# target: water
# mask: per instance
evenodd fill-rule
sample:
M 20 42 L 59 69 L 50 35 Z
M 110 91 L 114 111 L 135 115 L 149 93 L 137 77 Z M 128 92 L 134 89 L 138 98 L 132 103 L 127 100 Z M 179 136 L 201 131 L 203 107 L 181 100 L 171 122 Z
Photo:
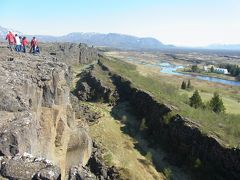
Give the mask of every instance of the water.
M 183 68 L 183 66 L 179 66 L 173 65 L 169 63 L 160 63 L 159 65 L 161 68 L 161 72 L 163 73 L 176 75 L 192 77 L 197 79 L 204 80 L 211 82 L 221 83 L 223 84 L 235 86 L 240 86 L 240 82 L 236 81 L 226 80 L 218 78 L 210 77 L 206 76 L 194 75 L 189 74 L 185 74 L 178 72 L 175 71 L 178 69 Z
M 161 72 L 163 73 L 175 75 L 184 76 L 192 77 L 198 79 L 207 81 L 211 82 L 220 83 L 233 86 L 240 86 L 240 82 L 236 81 L 226 80 L 218 78 L 211 77 L 205 76 L 196 75 L 186 74 L 178 72 L 176 71 L 179 69 L 184 68 L 184 67 L 179 65 L 175 65 L 165 62 L 164 63 L 148 64 L 146 61 L 142 60 L 139 61 L 139 60 L 133 57 L 129 57 L 127 58 L 129 61 L 133 61 L 138 63 L 144 65 L 152 67 L 156 67 L 157 66 L 161 68 Z

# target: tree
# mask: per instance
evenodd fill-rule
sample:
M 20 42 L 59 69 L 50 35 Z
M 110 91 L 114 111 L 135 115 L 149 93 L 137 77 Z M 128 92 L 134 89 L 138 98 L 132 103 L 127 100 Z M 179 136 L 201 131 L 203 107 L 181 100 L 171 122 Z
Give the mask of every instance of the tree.
M 210 109 L 216 113 L 218 113 L 225 112 L 225 108 L 222 100 L 217 92 L 215 92 L 212 99 L 210 100 L 209 105 Z
M 192 72 L 198 72 L 199 70 L 198 66 L 197 65 L 193 65 L 191 68 Z
M 190 80 L 188 80 L 187 87 L 188 89 L 192 87 L 191 84 Z
M 181 85 L 181 89 L 186 89 L 187 87 L 186 82 L 184 80 Z
M 200 97 L 199 93 L 197 89 L 193 94 L 191 98 L 190 96 L 190 106 L 196 108 L 203 107 L 204 105 L 202 101 L 201 96 Z
M 214 72 L 214 68 L 215 67 L 211 66 L 210 71 L 211 72 L 213 73 Z

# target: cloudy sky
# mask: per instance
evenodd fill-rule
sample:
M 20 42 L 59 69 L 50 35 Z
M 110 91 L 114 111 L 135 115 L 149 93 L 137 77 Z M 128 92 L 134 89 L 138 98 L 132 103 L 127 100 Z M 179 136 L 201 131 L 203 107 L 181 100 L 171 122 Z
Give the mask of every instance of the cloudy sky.
M 60 35 L 66 34 L 72 32 L 95 32 L 106 33 L 110 32 L 134 35 L 142 37 L 148 36 L 157 38 L 164 43 L 185 46 L 203 46 L 216 43 L 227 44 L 240 44 L 240 0 L 40 0 L 36 1 L 32 0 L 0 0 L 0 26 L 13 28 L 27 34 L 37 34 Z

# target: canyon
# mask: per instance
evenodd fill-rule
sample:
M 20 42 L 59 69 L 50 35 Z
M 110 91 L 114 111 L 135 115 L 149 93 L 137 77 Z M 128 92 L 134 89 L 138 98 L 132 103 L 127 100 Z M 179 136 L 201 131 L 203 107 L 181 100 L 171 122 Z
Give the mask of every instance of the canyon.
M 101 144 L 93 139 L 89 130 L 93 124 L 97 124 L 102 115 L 90 108 L 88 103 L 102 103 L 112 107 L 110 115 L 117 118 L 115 112 L 119 104 L 126 103 L 136 118 L 135 126 L 131 128 L 139 128 L 143 121 L 145 127 L 140 137 L 150 142 L 151 148 L 163 148 L 177 165 L 182 164 L 188 164 L 194 162 L 200 162 L 202 170 L 208 179 L 240 179 L 240 152 L 239 148 L 228 147 L 216 138 L 202 132 L 198 124 L 176 113 L 174 106 L 166 102 L 157 100 L 152 94 L 138 87 L 125 76 L 115 70 L 108 62 L 112 60 L 104 56 L 96 49 L 83 44 L 65 43 L 44 43 L 40 55 L 35 55 L 11 52 L 4 46 L 0 48 L 0 118 L 0 151 L 1 161 L 0 172 L 1 178 L 14 179 L 122 179 L 119 167 L 108 165 L 101 156 Z M 166 179 L 168 175 L 164 174 L 155 177 L 155 179 Z M 125 133 L 134 138 L 134 135 L 126 131 Z M 112 62 L 117 64 L 116 60 Z

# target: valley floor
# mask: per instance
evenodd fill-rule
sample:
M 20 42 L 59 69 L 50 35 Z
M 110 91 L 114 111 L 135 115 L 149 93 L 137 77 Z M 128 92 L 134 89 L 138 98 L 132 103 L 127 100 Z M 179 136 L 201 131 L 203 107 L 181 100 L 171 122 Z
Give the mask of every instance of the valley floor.
M 138 180 L 149 180 L 153 179 L 157 180 L 174 178 L 173 179 L 183 180 L 190 179 L 182 170 L 170 164 L 166 161 L 167 155 L 163 151 L 159 150 L 155 150 L 149 147 L 147 142 L 141 138 L 140 133 L 135 132 L 136 128 L 133 127 L 136 120 L 135 116 L 129 112 L 128 107 L 129 109 L 128 103 L 122 103 L 114 107 L 111 107 L 106 104 L 96 103 L 88 103 L 91 109 L 102 114 L 102 118 L 100 118 L 99 122 L 91 126 L 90 127 L 90 135 L 94 140 L 103 150 L 103 158 L 105 162 L 110 166 L 116 166 L 120 171 L 121 179 Z M 132 125 L 129 128 L 129 123 Z

